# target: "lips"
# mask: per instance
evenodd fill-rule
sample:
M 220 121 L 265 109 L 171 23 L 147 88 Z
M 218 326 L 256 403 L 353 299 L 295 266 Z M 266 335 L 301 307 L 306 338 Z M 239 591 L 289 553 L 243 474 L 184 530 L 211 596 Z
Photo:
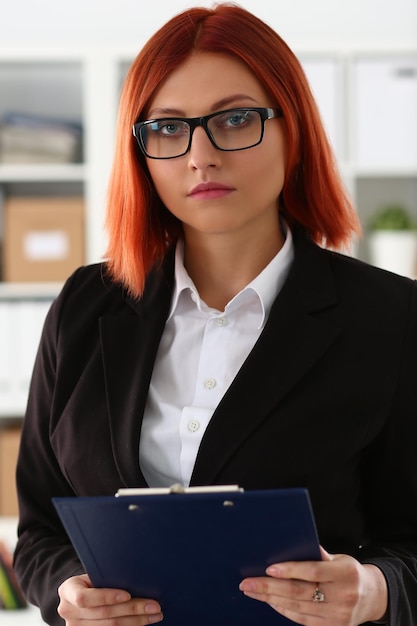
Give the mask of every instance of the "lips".
M 188 195 L 190 197 L 198 199 L 212 199 L 222 197 L 232 192 L 233 188 L 227 185 L 221 183 L 211 182 L 201 183 L 192 188 Z

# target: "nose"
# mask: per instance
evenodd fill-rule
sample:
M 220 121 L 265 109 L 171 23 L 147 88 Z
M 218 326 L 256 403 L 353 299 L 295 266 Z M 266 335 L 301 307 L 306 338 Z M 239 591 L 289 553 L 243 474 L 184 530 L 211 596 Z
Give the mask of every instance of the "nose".
M 220 152 L 211 142 L 204 128 L 199 126 L 193 132 L 191 144 L 188 156 L 189 167 L 193 169 L 205 169 L 209 167 L 219 167 L 221 163 L 221 157 Z

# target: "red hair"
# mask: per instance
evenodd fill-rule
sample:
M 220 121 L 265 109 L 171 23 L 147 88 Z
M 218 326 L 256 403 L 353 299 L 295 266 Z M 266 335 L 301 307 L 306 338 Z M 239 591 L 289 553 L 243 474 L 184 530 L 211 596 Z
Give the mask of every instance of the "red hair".
M 161 262 L 168 248 L 174 244 L 182 232 L 181 224 L 164 206 L 155 192 L 144 158 L 139 151 L 132 133 L 132 125 L 141 117 L 154 93 L 170 72 L 176 68 L 193 52 L 223 53 L 237 57 L 249 67 L 282 110 L 287 143 L 286 175 L 280 201 L 282 213 L 290 225 L 300 227 L 316 243 L 336 248 L 349 244 L 352 235 L 360 231 L 358 219 L 341 180 L 317 107 L 301 65 L 289 47 L 272 28 L 241 7 L 227 3 L 211 8 L 191 8 L 173 18 L 154 34 L 135 59 L 127 75 L 120 102 L 114 161 L 109 183 L 106 223 L 109 238 L 107 264 L 112 277 L 123 284 L 133 296 L 141 296 L 147 274 L 152 266 Z

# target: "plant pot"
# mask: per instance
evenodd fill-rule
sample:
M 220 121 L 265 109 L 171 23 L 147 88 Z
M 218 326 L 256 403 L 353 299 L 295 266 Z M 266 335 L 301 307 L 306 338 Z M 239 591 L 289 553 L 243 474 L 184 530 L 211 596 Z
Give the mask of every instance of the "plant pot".
M 373 265 L 404 276 L 415 277 L 417 273 L 417 231 L 396 231 L 382 230 L 371 233 L 368 239 L 369 245 L 370 260 Z

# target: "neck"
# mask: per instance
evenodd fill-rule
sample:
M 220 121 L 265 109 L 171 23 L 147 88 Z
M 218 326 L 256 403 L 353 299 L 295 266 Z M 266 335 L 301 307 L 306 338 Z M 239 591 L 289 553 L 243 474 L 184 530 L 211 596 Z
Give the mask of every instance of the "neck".
M 242 241 L 230 240 L 220 237 L 185 237 L 184 258 L 184 265 L 197 288 L 200 296 L 207 305 L 216 309 L 222 311 L 230 300 L 258 275 L 278 253 L 284 242 L 284 238 L 278 225 L 276 232 L 271 232 L 266 240 L 264 237 L 261 241 L 252 239 Z

